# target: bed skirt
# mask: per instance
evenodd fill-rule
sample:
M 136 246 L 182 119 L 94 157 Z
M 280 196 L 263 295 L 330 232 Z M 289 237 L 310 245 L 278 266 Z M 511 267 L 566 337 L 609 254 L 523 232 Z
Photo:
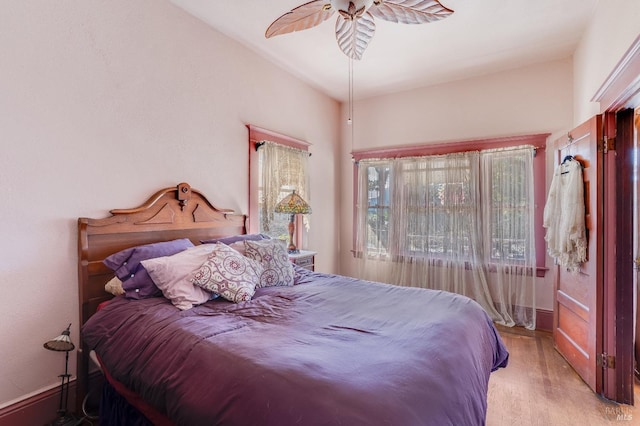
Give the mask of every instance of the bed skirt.
M 102 393 L 99 414 L 99 426 L 111 426 L 115 425 L 128 426 L 153 426 L 153 423 L 151 422 L 122 396 L 118 393 L 108 381 L 104 381 Z

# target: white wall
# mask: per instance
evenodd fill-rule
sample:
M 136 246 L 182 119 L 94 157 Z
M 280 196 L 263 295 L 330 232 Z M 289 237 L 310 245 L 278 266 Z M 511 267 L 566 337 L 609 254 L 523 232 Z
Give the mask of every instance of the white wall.
M 506 72 L 363 100 L 355 104 L 355 149 L 474 139 L 487 137 L 510 136 L 563 129 L 571 118 L 572 80 L 570 59 L 566 59 L 517 69 Z
M 2 253 L 0 260 L 0 286 L 4 293 L 0 309 L 0 407 L 59 383 L 57 375 L 63 372 L 64 355 L 43 349 L 42 344 L 72 323 L 72 339 L 78 343 L 76 220 L 80 216 L 105 217 L 111 208 L 136 207 L 156 190 L 185 181 L 207 194 L 216 206 L 248 212 L 248 137 L 247 122 L 311 142 L 311 201 L 314 211 L 308 245 L 318 252 L 317 269 L 335 273 L 339 259 L 334 253 L 338 233 L 337 190 L 339 172 L 336 168 L 340 131 L 338 124 L 339 104 L 163 0 L 63 1 L 20 0 L 3 2 L 0 20 L 0 121 L 2 152 L 0 159 L 0 230 Z M 75 373 L 75 352 L 70 362 Z
M 355 126 L 353 144 L 354 149 L 385 147 L 519 135 L 547 133 L 558 134 L 571 128 L 573 91 L 572 60 L 568 59 L 545 63 L 496 74 L 359 101 L 355 104 L 354 121 Z M 356 275 L 356 265 L 350 252 L 353 236 L 351 222 L 352 214 L 353 183 L 347 177 L 343 183 L 341 215 L 349 220 L 343 221 L 341 244 L 347 249 L 342 252 L 341 273 L 348 275 Z M 546 278 L 537 280 L 537 306 L 544 309 L 552 309 L 552 277 L 548 273 Z M 352 176 L 353 165 L 348 154 L 351 147 L 348 141 L 342 149 L 342 176 Z M 350 130 L 344 124 L 343 133 L 345 140 L 350 141 Z
M 640 34 L 640 0 L 601 0 L 598 4 L 592 20 L 584 34 L 574 56 L 574 84 L 575 88 L 574 105 L 574 126 L 579 125 L 593 116 L 601 112 L 601 105 L 591 100 L 629 48 Z

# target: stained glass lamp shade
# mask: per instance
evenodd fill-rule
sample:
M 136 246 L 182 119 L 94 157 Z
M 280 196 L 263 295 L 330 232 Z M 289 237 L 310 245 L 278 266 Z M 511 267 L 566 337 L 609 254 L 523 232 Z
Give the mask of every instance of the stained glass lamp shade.
M 289 253 L 298 253 L 299 251 L 293 241 L 293 238 L 295 230 L 295 214 L 311 214 L 312 210 L 308 203 L 299 196 L 294 190 L 277 204 L 274 211 L 277 213 L 281 213 L 290 214 L 289 231 L 289 245 L 287 249 Z

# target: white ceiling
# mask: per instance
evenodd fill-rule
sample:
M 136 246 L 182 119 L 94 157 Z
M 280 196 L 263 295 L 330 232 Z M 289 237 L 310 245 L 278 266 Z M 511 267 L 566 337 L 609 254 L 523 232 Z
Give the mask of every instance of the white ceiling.
M 463 79 L 571 56 L 599 0 L 441 0 L 442 4 L 455 12 L 449 17 L 437 22 L 419 25 L 398 24 L 376 19 L 376 32 L 361 61 L 354 61 L 354 96 L 360 99 L 398 91 Z M 266 28 L 278 17 L 308 0 L 169 0 L 174 4 L 200 19 L 219 31 L 247 46 L 333 98 L 344 101 L 348 98 L 349 59 L 340 51 L 335 39 L 335 16 L 314 28 L 266 39 L 264 35 Z

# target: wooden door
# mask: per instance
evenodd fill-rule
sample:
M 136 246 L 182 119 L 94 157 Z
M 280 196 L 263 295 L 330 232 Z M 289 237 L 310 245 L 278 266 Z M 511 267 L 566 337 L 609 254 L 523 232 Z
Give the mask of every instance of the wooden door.
M 633 274 L 633 288 L 638 289 L 635 293 L 636 301 L 636 308 L 633 312 L 635 325 L 634 348 L 634 375 L 640 381 L 640 277 L 638 276 L 640 273 L 640 179 L 636 180 L 633 190 L 634 192 L 634 210 L 633 215 L 634 219 L 633 230 L 634 239 L 633 237 L 634 252 L 633 256 L 635 263 L 636 273 Z M 635 119 L 635 136 L 632 142 L 633 150 L 640 152 L 640 107 L 637 108 Z M 639 164 L 635 163 L 632 172 L 637 175 L 640 174 Z
M 616 238 L 607 238 L 605 245 L 605 275 L 604 352 L 615 357 L 615 368 L 605 369 L 604 396 L 617 402 L 634 405 L 634 353 L 633 349 L 634 331 L 634 243 L 634 195 L 637 178 L 636 163 L 635 158 L 637 150 L 634 123 L 634 109 L 623 109 L 614 114 L 610 113 L 605 114 L 605 132 L 609 141 L 614 140 L 614 144 L 609 143 L 609 150 L 605 157 L 605 195 L 612 192 L 615 198 L 609 203 L 610 196 L 605 197 L 605 206 L 614 205 L 614 212 L 615 224 L 609 224 L 608 215 L 605 209 L 605 235 L 608 235 L 607 229 L 613 229 Z M 613 185 L 608 185 L 606 181 L 611 181 Z
M 556 141 L 557 165 L 568 155 L 574 156 L 583 166 L 585 206 L 585 222 L 587 230 L 588 247 L 587 260 L 577 273 L 568 272 L 564 268 L 556 267 L 554 290 L 554 341 L 557 349 L 588 385 L 597 393 L 601 393 L 603 388 L 602 366 L 598 366 L 597 358 L 603 351 L 603 307 L 604 257 L 603 184 L 603 151 L 598 149 L 598 142 L 602 136 L 602 117 L 598 115 L 570 132 L 568 136 Z

